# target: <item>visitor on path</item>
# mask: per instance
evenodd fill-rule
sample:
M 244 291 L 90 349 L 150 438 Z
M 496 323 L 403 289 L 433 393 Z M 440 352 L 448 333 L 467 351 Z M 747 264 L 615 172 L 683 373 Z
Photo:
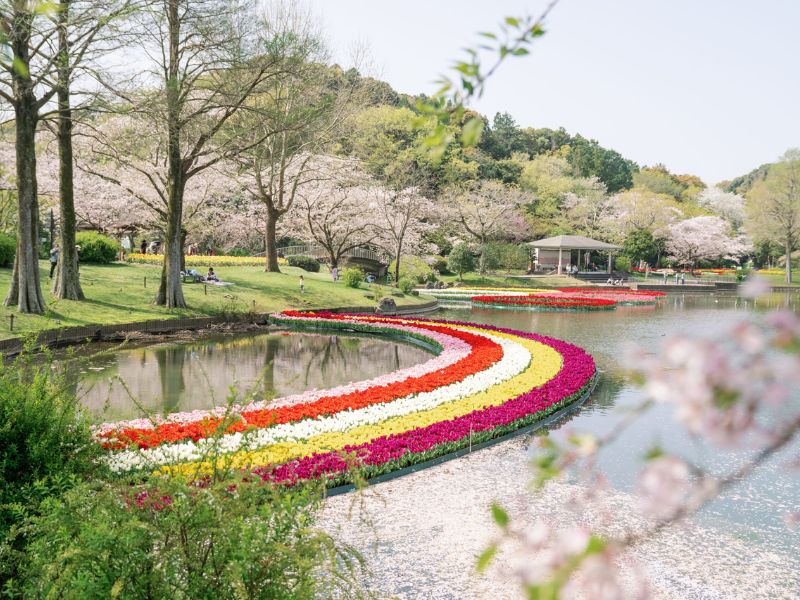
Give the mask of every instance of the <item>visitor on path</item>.
M 685 273 L 683 272 L 681 272 L 681 276 L 680 281 L 681 285 L 685 285 Z
M 676 270 L 675 275 L 675 284 L 678 285 L 679 283 L 679 274 Z
M 142 239 L 140 246 L 141 255 L 142 254 L 146 254 L 147 252 L 148 243 L 146 239 Z
M 300 293 L 303 294 L 304 294 L 304 279 L 303 275 L 300 275 L 299 278 L 299 285 Z
M 334 282 L 336 282 L 338 279 L 338 267 L 334 267 L 331 269 L 331 273 L 333 281 Z
M 149 247 L 148 245 L 147 253 L 152 254 L 154 255 L 158 253 L 159 243 L 159 242 L 154 240 L 150 242 Z
M 664 282 L 663 282 L 666 286 L 667 282 L 667 279 L 668 275 L 666 270 L 664 270 L 663 273 Z
M 52 279 L 59 259 L 60 250 L 57 244 L 52 247 L 49 254 L 50 266 L 50 271 L 49 278 Z
M 213 267 L 209 267 L 208 273 L 207 273 L 206 277 L 206 281 L 218 282 L 219 280 L 217 276 L 214 271 Z

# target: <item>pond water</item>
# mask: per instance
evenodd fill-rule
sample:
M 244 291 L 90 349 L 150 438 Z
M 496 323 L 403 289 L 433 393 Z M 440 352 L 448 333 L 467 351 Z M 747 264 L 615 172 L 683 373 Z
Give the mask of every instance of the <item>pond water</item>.
M 98 345 L 85 348 L 64 364 L 76 383 L 78 394 L 100 422 L 136 418 L 146 414 L 204 409 L 227 403 L 233 385 L 237 399 L 250 392 L 258 399 L 278 397 L 313 389 L 325 389 L 414 365 L 430 358 L 431 354 L 423 347 L 369 336 L 335 335 L 293 332 L 263 333 L 211 337 L 188 343 L 174 343 L 144 346 L 100 353 Z

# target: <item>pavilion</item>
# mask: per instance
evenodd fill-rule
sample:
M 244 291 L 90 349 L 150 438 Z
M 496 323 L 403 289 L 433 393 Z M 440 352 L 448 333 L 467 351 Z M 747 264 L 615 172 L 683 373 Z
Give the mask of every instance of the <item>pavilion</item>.
M 577 235 L 560 235 L 528 243 L 533 247 L 548 253 L 554 253 L 556 249 L 558 252 L 557 273 L 562 275 L 563 251 L 579 250 L 592 251 L 606 251 L 609 253 L 608 266 L 608 272 L 611 273 L 613 260 L 613 252 L 622 248 L 616 245 Z

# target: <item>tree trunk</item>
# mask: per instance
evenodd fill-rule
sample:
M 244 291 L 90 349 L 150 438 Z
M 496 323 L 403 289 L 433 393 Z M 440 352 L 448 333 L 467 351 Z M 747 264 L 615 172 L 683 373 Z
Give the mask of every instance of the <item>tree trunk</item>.
M 401 269 L 400 268 L 401 259 L 402 253 L 402 242 L 400 242 L 396 250 L 396 260 L 394 278 L 394 283 L 396 287 L 399 282 Z
M 53 293 L 58 299 L 84 300 L 85 297 L 80 284 L 77 252 L 75 248 L 76 242 L 76 219 L 74 207 L 74 181 L 73 174 L 72 115 L 70 103 L 70 74 L 69 51 L 66 27 L 70 0 L 62 0 L 59 12 L 59 85 L 57 93 L 58 105 L 59 188 L 60 194 L 60 251 L 59 260 L 53 284 Z
M 787 235 L 785 243 L 785 282 L 791 285 L 792 281 L 792 272 L 791 259 L 792 245 L 790 240 L 790 236 Z
M 487 245 L 485 241 L 481 240 L 480 246 L 481 250 L 480 249 L 479 266 L 479 273 L 483 276 L 486 272 L 486 257 Z
M 168 131 L 167 149 L 168 169 L 168 194 L 164 257 L 161 280 L 155 303 L 170 308 L 185 308 L 186 304 L 182 290 L 182 283 L 180 278 L 183 198 L 185 187 L 185 172 L 181 152 L 181 131 L 180 120 L 181 116 L 180 47 L 180 20 L 178 0 L 169 0 L 166 7 L 169 30 L 169 58 L 166 85 L 167 90 L 166 115 Z
M 18 204 L 17 244 L 12 283 L 5 301 L 6 306 L 16 305 L 18 312 L 40 314 L 44 312 L 45 304 L 41 289 L 38 256 L 38 208 L 35 147 L 35 136 L 38 113 L 31 81 L 15 72 L 14 76 L 17 99 L 15 108 L 16 150 L 16 168 Z M 23 53 L 27 58 L 27 45 Z
M 182 289 L 182 282 L 180 276 L 181 259 L 183 254 L 181 246 L 182 232 L 181 222 L 182 218 L 183 191 L 183 174 L 179 172 L 171 183 L 169 191 L 167 224 L 165 232 L 165 238 L 164 259 L 159 290 L 155 300 L 156 304 L 171 308 L 186 308 L 186 304 Z
M 279 273 L 280 271 L 278 262 L 277 249 L 276 229 L 278 214 L 268 211 L 266 217 L 265 238 L 265 259 L 266 257 L 265 272 Z

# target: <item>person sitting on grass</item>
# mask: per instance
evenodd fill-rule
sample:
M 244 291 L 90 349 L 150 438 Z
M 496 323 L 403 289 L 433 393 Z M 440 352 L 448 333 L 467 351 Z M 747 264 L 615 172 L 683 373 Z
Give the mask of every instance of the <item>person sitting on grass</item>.
M 215 272 L 214 271 L 213 267 L 209 267 L 209 269 L 205 279 L 207 281 L 214 282 L 218 282 L 219 280 Z

